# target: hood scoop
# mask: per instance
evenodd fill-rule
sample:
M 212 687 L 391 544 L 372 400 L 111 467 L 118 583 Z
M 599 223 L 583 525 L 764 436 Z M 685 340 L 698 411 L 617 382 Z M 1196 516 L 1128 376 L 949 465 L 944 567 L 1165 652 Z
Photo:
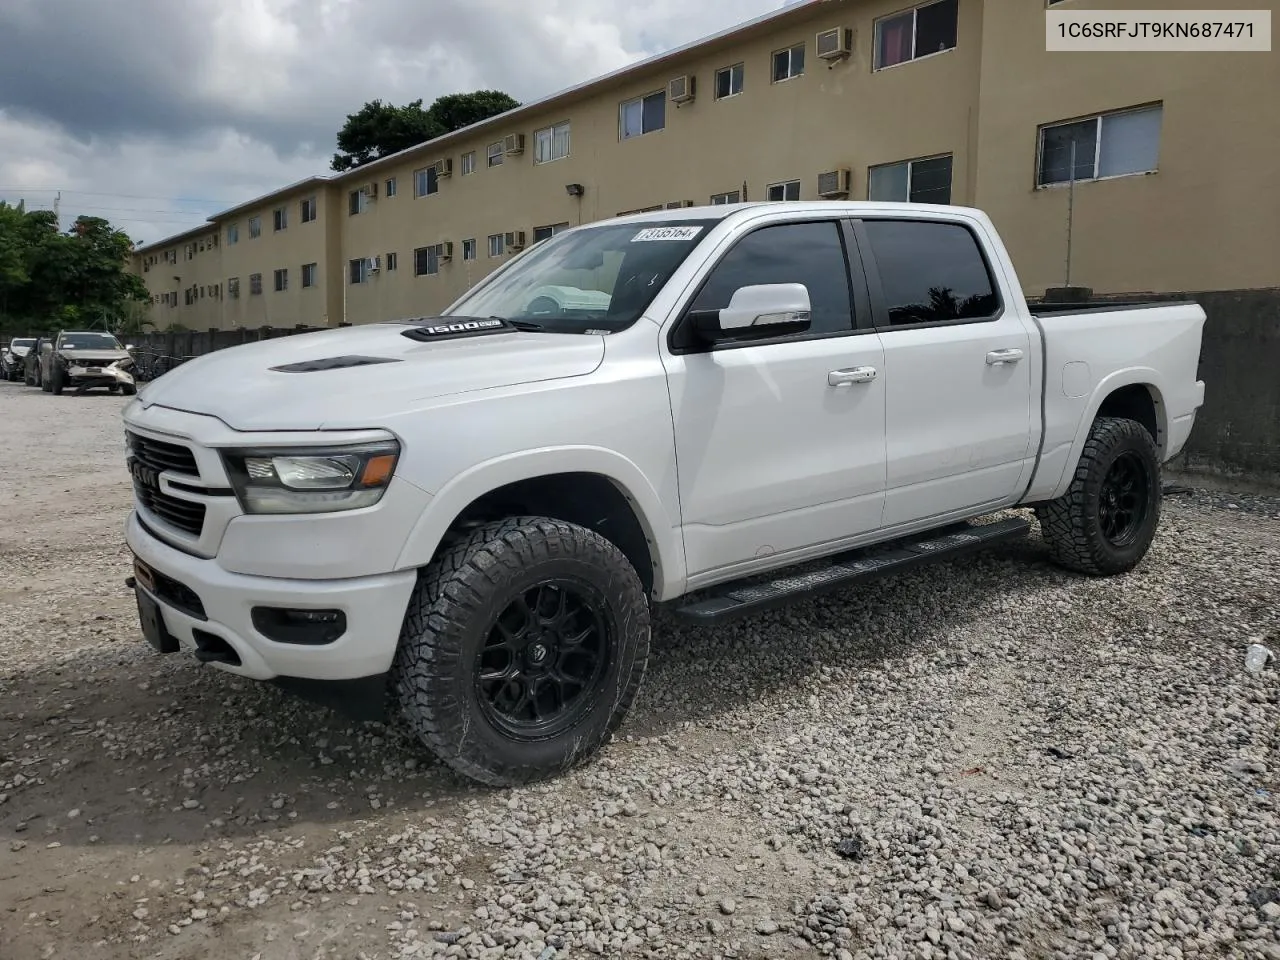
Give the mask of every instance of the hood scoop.
M 383 363 L 402 362 L 398 359 L 353 355 L 349 355 L 303 361 L 268 368 L 277 372 L 312 372 L 355 367 Z
M 462 318 L 450 320 L 441 318 L 436 322 L 430 322 L 425 319 L 411 322 L 414 326 L 402 332 L 402 336 L 421 342 L 436 342 L 442 340 L 477 336 L 516 331 L 516 327 L 505 319 L 497 317 L 490 318 Z

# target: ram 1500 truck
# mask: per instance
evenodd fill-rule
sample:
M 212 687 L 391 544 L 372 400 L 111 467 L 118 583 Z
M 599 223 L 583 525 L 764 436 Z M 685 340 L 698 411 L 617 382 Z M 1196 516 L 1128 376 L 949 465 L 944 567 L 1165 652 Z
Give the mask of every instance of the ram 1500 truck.
M 126 526 L 142 633 L 161 652 L 184 650 L 222 670 L 249 678 L 384 682 L 408 726 L 442 762 L 478 781 L 503 787 L 552 776 L 594 753 L 624 719 L 647 666 L 653 604 L 705 624 L 1028 534 L 1034 512 L 1052 558 L 1082 575 L 1120 575 L 1143 560 L 1160 521 L 1163 465 L 1184 447 L 1205 393 L 1196 371 L 1205 314 L 1196 303 L 1029 309 L 1008 253 L 986 215 L 965 207 L 855 202 L 774 202 L 705 207 L 624 217 L 569 229 L 516 255 L 437 316 L 341 328 L 225 349 L 188 362 L 147 385 L 123 413 L 136 502 Z

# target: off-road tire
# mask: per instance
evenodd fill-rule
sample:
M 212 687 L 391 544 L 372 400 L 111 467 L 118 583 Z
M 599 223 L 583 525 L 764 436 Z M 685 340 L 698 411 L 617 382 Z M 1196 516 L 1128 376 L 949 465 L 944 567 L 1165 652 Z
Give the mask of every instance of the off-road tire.
M 1146 556 L 1159 524 L 1162 502 L 1162 469 L 1154 438 L 1143 425 L 1131 419 L 1102 417 L 1093 423 L 1069 488 L 1060 498 L 1037 506 L 1035 512 L 1053 561 L 1067 569 L 1090 576 L 1111 576 L 1131 571 Z M 1118 544 L 1105 535 L 1103 509 L 1104 488 L 1113 467 L 1121 459 L 1141 472 L 1142 503 L 1130 535 Z
M 61 366 L 55 362 L 51 368 L 51 385 L 50 389 L 53 394 L 58 395 L 62 394 L 65 384 L 65 372 Z
M 448 542 L 421 574 L 408 606 L 391 675 L 390 690 L 408 726 L 436 757 L 459 774 L 493 787 L 515 786 L 555 777 L 594 755 L 624 720 L 646 671 L 650 636 L 650 612 L 644 588 L 633 566 L 615 545 L 588 528 L 541 517 L 516 517 L 483 525 Z M 570 582 L 595 604 L 605 657 L 600 676 L 587 689 L 573 726 L 539 739 L 513 736 L 495 720 L 479 679 L 480 657 L 499 617 L 517 597 L 553 580 Z
M 121 384 L 118 391 L 123 395 L 128 396 L 136 394 L 136 385 L 126 384 Z

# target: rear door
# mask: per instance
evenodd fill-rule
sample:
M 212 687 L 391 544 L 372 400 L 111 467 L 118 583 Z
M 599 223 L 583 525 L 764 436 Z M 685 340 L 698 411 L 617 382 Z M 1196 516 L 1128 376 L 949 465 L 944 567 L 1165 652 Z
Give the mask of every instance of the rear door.
M 663 343 L 675 433 L 677 474 L 689 578 L 763 563 L 873 531 L 879 526 L 885 487 L 885 385 L 880 373 L 884 351 L 873 328 L 860 269 L 850 277 L 847 258 L 854 244 L 848 223 L 837 218 L 777 221 L 776 215 L 740 236 L 709 268 Z M 810 294 L 812 322 L 808 333 L 703 347 L 682 345 L 680 334 L 689 310 L 723 309 L 740 286 L 803 282 Z
M 1014 501 L 1021 491 L 1025 469 L 1033 455 L 1033 388 L 1029 355 L 1035 342 L 1030 324 L 1014 303 L 1006 303 L 993 265 L 985 255 L 978 223 L 956 215 L 864 217 L 855 227 L 866 265 L 875 322 L 884 348 L 887 468 L 884 525 L 888 528 L 921 520 L 986 511 Z

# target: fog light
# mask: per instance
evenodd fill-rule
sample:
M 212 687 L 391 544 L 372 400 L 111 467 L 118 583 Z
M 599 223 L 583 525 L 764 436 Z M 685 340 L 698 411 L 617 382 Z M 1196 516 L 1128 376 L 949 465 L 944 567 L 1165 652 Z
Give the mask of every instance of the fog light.
M 305 645 L 322 645 L 332 643 L 341 637 L 346 631 L 346 619 L 344 611 L 329 609 L 301 609 L 266 607 L 254 607 L 251 612 L 252 623 L 257 631 L 274 642 Z

